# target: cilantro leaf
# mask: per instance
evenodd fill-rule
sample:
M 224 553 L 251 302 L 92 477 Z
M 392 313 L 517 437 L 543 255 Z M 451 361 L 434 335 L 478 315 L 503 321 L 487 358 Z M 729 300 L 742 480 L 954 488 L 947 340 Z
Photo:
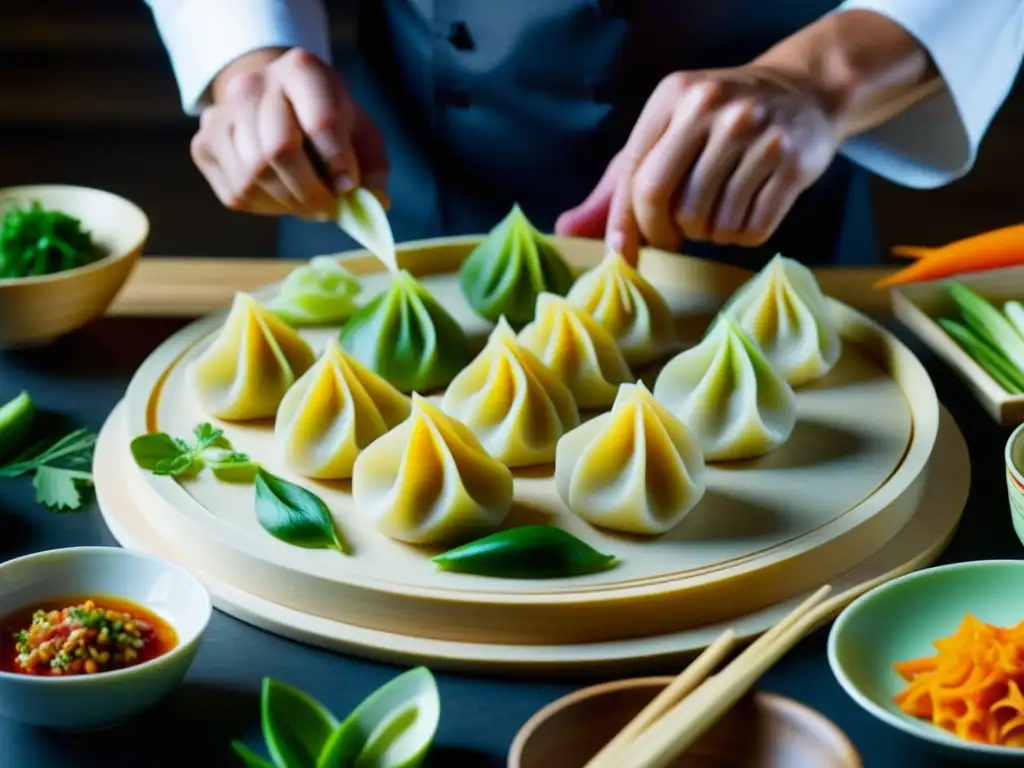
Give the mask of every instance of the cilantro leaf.
M 82 495 L 80 489 L 80 484 L 92 485 L 92 475 L 86 472 L 43 465 L 37 468 L 33 480 L 37 502 L 55 511 L 68 510 L 78 510 L 82 505 Z

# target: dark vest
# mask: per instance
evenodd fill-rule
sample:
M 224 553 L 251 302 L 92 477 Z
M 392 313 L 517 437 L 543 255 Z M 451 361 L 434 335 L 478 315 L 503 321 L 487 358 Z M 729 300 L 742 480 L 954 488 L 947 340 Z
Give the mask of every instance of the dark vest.
M 835 7 L 829 0 L 794 0 L 784 3 L 747 0 L 376 0 L 362 3 L 358 20 L 358 51 L 337 51 L 337 63 L 355 96 L 383 128 L 391 161 L 392 222 L 397 240 L 486 232 L 517 202 L 539 227 L 550 231 L 558 214 L 580 202 L 595 184 L 611 157 L 622 147 L 648 96 L 662 78 L 673 71 L 741 65 Z M 876 258 L 866 180 L 840 157 L 818 183 L 803 195 L 772 242 L 757 250 L 686 245 L 684 252 L 757 267 L 778 250 L 805 263 L 870 262 Z M 304 257 L 351 247 L 351 242 L 331 226 L 288 221 L 281 226 L 281 255 Z

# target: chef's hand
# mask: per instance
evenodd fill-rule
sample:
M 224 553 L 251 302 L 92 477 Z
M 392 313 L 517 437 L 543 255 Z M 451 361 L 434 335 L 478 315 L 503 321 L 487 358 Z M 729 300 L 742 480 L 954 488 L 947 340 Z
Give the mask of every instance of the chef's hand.
M 387 187 L 388 161 L 381 132 L 349 95 L 337 74 L 327 64 L 304 50 L 263 49 L 239 58 L 219 74 L 213 85 L 213 104 L 202 111 L 199 130 L 191 144 L 192 157 L 221 202 L 230 209 L 265 215 L 293 215 L 308 219 L 329 217 L 334 209 L 336 195 L 359 185 L 382 190 Z M 311 161 L 310 152 L 319 156 L 318 162 Z
M 762 244 L 772 235 L 800 193 L 818 179 L 831 163 L 838 145 L 838 131 L 821 96 L 806 81 L 766 68 L 748 66 L 739 68 L 676 73 L 665 78 L 650 97 L 623 150 L 615 158 L 588 199 L 561 217 L 555 229 L 561 234 L 589 237 L 605 236 L 609 245 L 635 263 L 640 242 L 677 252 L 685 240 L 752 246 Z

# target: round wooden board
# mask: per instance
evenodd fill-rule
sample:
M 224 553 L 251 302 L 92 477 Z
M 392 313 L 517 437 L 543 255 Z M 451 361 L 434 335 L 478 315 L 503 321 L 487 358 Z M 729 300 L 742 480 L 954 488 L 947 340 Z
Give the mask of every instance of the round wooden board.
M 645 638 L 561 645 L 473 643 L 428 639 L 364 628 L 285 607 L 211 575 L 153 528 L 142 513 L 147 492 L 140 478 L 126 475 L 113 447 L 127 439 L 123 404 L 114 410 L 100 434 L 94 469 L 99 506 L 107 526 L 122 546 L 172 560 L 195 572 L 211 590 L 217 609 L 274 634 L 315 646 L 376 660 L 410 665 L 427 664 L 437 670 L 468 671 L 569 676 L 608 672 L 625 675 L 658 668 L 698 652 L 712 642 L 728 626 L 746 640 L 771 628 L 804 599 L 803 595 L 729 621 Z M 952 416 L 943 408 L 932 468 L 920 506 L 905 527 L 876 552 L 830 582 L 836 595 L 873 586 L 930 565 L 937 559 L 956 530 L 969 494 L 970 460 L 965 441 Z
M 558 580 L 505 580 L 439 572 L 426 551 L 396 543 L 372 528 L 354 510 L 347 482 L 311 482 L 285 469 L 269 423 L 226 423 L 208 418 L 185 382 L 185 368 L 208 344 L 224 320 L 223 313 L 199 321 L 170 338 L 143 365 L 131 383 L 126 400 L 129 435 L 158 431 L 185 437 L 199 421 L 213 421 L 233 443 L 275 473 L 314 490 L 328 505 L 355 552 L 346 558 L 331 550 L 310 551 L 289 546 L 264 532 L 253 515 L 253 488 L 219 482 L 208 473 L 184 482 L 140 472 L 131 459 L 127 440 L 119 447 L 124 473 L 139 475 L 150 492 L 144 507 L 150 524 L 210 575 L 297 610 L 378 630 L 453 641 L 545 644 L 606 641 L 697 627 L 747 613 L 792 597 L 845 571 L 885 544 L 907 521 L 919 504 L 937 431 L 938 403 L 930 379 L 914 355 L 878 325 L 841 303 L 829 303 L 845 342 L 838 366 L 818 383 L 797 390 L 798 425 L 786 444 L 759 460 L 710 466 L 708 495 L 682 525 L 660 538 L 638 539 L 601 531 L 575 517 L 556 495 L 552 467 L 516 472 L 516 504 L 506 526 L 538 522 L 558 524 L 605 553 L 617 554 L 622 564 L 601 574 Z M 648 250 L 639 267 L 673 307 L 684 343 L 692 343 L 705 330 L 709 315 L 731 295 L 741 271 L 704 261 Z M 403 252 L 399 258 L 458 320 L 478 346 L 492 327 L 473 313 L 460 292 L 454 272 L 473 244 L 456 248 L 443 241 Z M 564 241 L 561 248 L 576 268 L 594 266 L 604 251 L 596 241 Z M 368 266 L 349 261 L 345 265 L 362 276 L 367 299 L 386 287 L 390 278 L 373 259 Z M 302 331 L 317 352 L 336 329 Z M 639 378 L 657 371 L 633 371 Z

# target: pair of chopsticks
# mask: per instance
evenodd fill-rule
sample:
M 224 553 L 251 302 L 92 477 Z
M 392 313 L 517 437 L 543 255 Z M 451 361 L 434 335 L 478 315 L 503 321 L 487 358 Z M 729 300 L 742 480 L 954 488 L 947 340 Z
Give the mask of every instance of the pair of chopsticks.
M 660 694 L 587 764 L 584 768 L 619 768 L 627 764 L 633 768 L 664 768 L 689 748 L 750 690 L 764 673 L 821 621 L 827 618 L 850 599 L 850 591 L 822 603 L 832 589 L 826 585 L 811 596 L 718 672 L 711 676 L 736 644 L 737 636 L 733 629 L 727 629 Z

